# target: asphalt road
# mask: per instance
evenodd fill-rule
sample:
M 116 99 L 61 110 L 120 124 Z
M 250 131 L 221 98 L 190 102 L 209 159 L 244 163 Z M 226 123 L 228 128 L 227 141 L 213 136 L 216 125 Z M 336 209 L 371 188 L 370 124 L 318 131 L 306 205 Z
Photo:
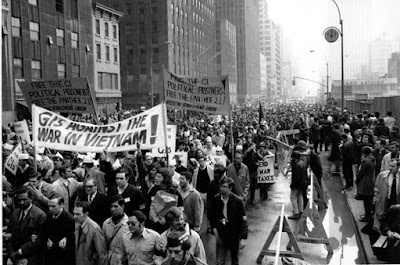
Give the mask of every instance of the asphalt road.
M 355 226 L 353 217 L 349 205 L 346 200 L 346 195 L 342 190 L 342 182 L 339 176 L 331 176 L 329 163 L 326 158 L 329 152 L 322 152 L 320 156 L 323 167 L 323 187 L 324 196 L 328 205 L 328 209 L 324 210 L 317 210 L 333 251 L 333 255 L 330 260 L 327 260 L 328 252 L 325 245 L 300 242 L 298 244 L 305 261 L 311 264 L 365 264 L 364 256 L 358 244 L 357 238 L 358 234 Z M 288 216 L 292 214 L 292 206 L 290 200 L 290 176 L 287 178 L 280 174 L 269 192 L 269 199 L 260 202 L 257 191 L 256 194 L 255 204 L 247 206 L 247 211 L 249 227 L 249 236 L 245 247 L 240 250 L 239 257 L 240 264 L 257 264 L 257 258 L 267 239 L 281 212 L 282 204 L 285 204 L 285 215 Z M 215 238 L 211 235 L 206 233 L 206 219 L 205 217 L 200 234 L 206 249 L 208 264 L 216 264 L 215 243 Z M 280 250 L 286 252 L 286 246 L 289 241 L 287 234 L 283 233 Z M 288 220 L 289 226 L 293 232 L 298 224 L 299 220 Z M 271 250 L 275 250 L 277 243 L 277 237 L 276 235 L 269 248 Z M 308 222 L 307 226 L 312 228 L 312 223 Z

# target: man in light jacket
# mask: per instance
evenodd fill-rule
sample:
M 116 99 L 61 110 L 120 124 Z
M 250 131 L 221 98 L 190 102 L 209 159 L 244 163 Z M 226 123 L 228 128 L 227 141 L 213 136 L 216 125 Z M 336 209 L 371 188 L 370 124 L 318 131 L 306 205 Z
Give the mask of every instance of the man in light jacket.
M 104 236 L 102 231 L 98 224 L 89 217 L 90 206 L 88 202 L 84 201 L 76 204 L 73 211 L 74 215 L 74 219 L 76 223 L 75 230 L 75 249 L 76 265 L 107 265 L 107 249 Z

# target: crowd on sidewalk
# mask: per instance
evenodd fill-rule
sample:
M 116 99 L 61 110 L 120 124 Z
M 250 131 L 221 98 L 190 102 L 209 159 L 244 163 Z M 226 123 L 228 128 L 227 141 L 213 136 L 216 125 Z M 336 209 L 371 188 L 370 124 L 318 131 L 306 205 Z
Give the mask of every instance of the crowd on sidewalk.
M 3 262 L 40 264 L 207 264 L 206 253 L 199 232 L 204 222 L 208 232 L 216 237 L 217 264 L 224 264 L 230 251 L 231 264 L 238 264 L 238 254 L 248 235 L 246 206 L 257 202 L 255 194 L 259 189 L 260 200 L 268 199 L 268 186 L 257 184 L 257 167 L 277 146 L 274 140 L 282 130 L 298 129 L 299 133 L 287 140 L 295 146 L 290 164 L 292 169 L 291 198 L 294 213 L 288 218 L 299 219 L 306 202 L 306 189 L 309 183 L 306 170 L 309 165 L 321 184 L 322 170 L 318 155 L 323 150 L 329 150 L 333 174 L 340 176 L 341 165 L 346 189 L 351 189 L 355 181 L 359 198 L 364 201 L 365 214 L 362 219 L 374 227 L 370 229 L 372 245 L 381 235 L 387 235 L 392 250 L 399 250 L 400 217 L 399 162 L 400 137 L 396 122 L 389 111 L 383 120 L 379 114 L 366 112 L 356 115 L 329 110 L 317 106 L 298 103 L 287 105 L 276 105 L 267 109 L 258 104 L 251 106 L 234 106 L 232 118 L 221 116 L 217 117 L 172 111 L 168 113 L 169 122 L 177 125 L 177 151 L 187 152 L 188 160 L 186 166 L 177 156 L 170 164 L 163 158 L 155 158 L 149 150 L 142 150 L 139 143 L 135 151 L 115 153 L 82 153 L 36 148 L 35 154 L 31 145 L 24 145 L 15 175 L 7 169 L 3 169 Z M 20 141 L 11 122 L 3 131 L 3 165 Z M 99 117 L 100 123 L 105 124 L 127 118 L 139 111 L 122 111 L 112 115 Z M 92 117 L 69 116 L 73 119 L 82 122 L 94 122 Z M 213 156 L 224 156 L 226 163 L 211 160 Z M 166 211 L 159 206 L 169 205 Z

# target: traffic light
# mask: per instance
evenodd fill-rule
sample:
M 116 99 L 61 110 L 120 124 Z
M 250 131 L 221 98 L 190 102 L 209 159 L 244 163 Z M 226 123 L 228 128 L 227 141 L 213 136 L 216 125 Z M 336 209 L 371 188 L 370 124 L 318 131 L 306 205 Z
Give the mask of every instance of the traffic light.
M 293 87 L 294 86 L 296 85 L 295 78 L 293 78 L 292 83 Z

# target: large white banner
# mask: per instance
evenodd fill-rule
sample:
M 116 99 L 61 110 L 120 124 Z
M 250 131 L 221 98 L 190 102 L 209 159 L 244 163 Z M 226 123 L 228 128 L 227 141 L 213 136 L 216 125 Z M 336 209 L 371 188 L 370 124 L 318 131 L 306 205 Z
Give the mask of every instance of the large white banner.
M 179 76 L 164 70 L 164 89 L 165 101 L 168 107 L 172 109 L 179 109 L 188 110 L 212 114 L 216 114 L 229 115 L 230 100 L 229 93 L 229 89 L 227 80 L 227 76 L 209 76 L 197 77 Z
M 103 150 L 110 152 L 128 151 L 137 149 L 136 144 L 140 143 L 142 149 L 150 149 L 165 146 L 164 135 L 165 126 L 163 122 L 162 115 L 166 115 L 166 109 L 165 104 L 161 104 L 123 121 L 116 123 L 98 126 L 91 124 L 76 122 L 37 106 L 32 106 L 33 122 L 33 145 L 59 150 L 83 152 L 103 152 Z
M 176 141 L 177 125 L 167 125 L 167 145 L 168 153 L 169 157 L 174 156 L 176 148 Z M 152 153 L 154 157 L 166 157 L 165 149 L 165 143 L 164 146 L 152 149 Z

